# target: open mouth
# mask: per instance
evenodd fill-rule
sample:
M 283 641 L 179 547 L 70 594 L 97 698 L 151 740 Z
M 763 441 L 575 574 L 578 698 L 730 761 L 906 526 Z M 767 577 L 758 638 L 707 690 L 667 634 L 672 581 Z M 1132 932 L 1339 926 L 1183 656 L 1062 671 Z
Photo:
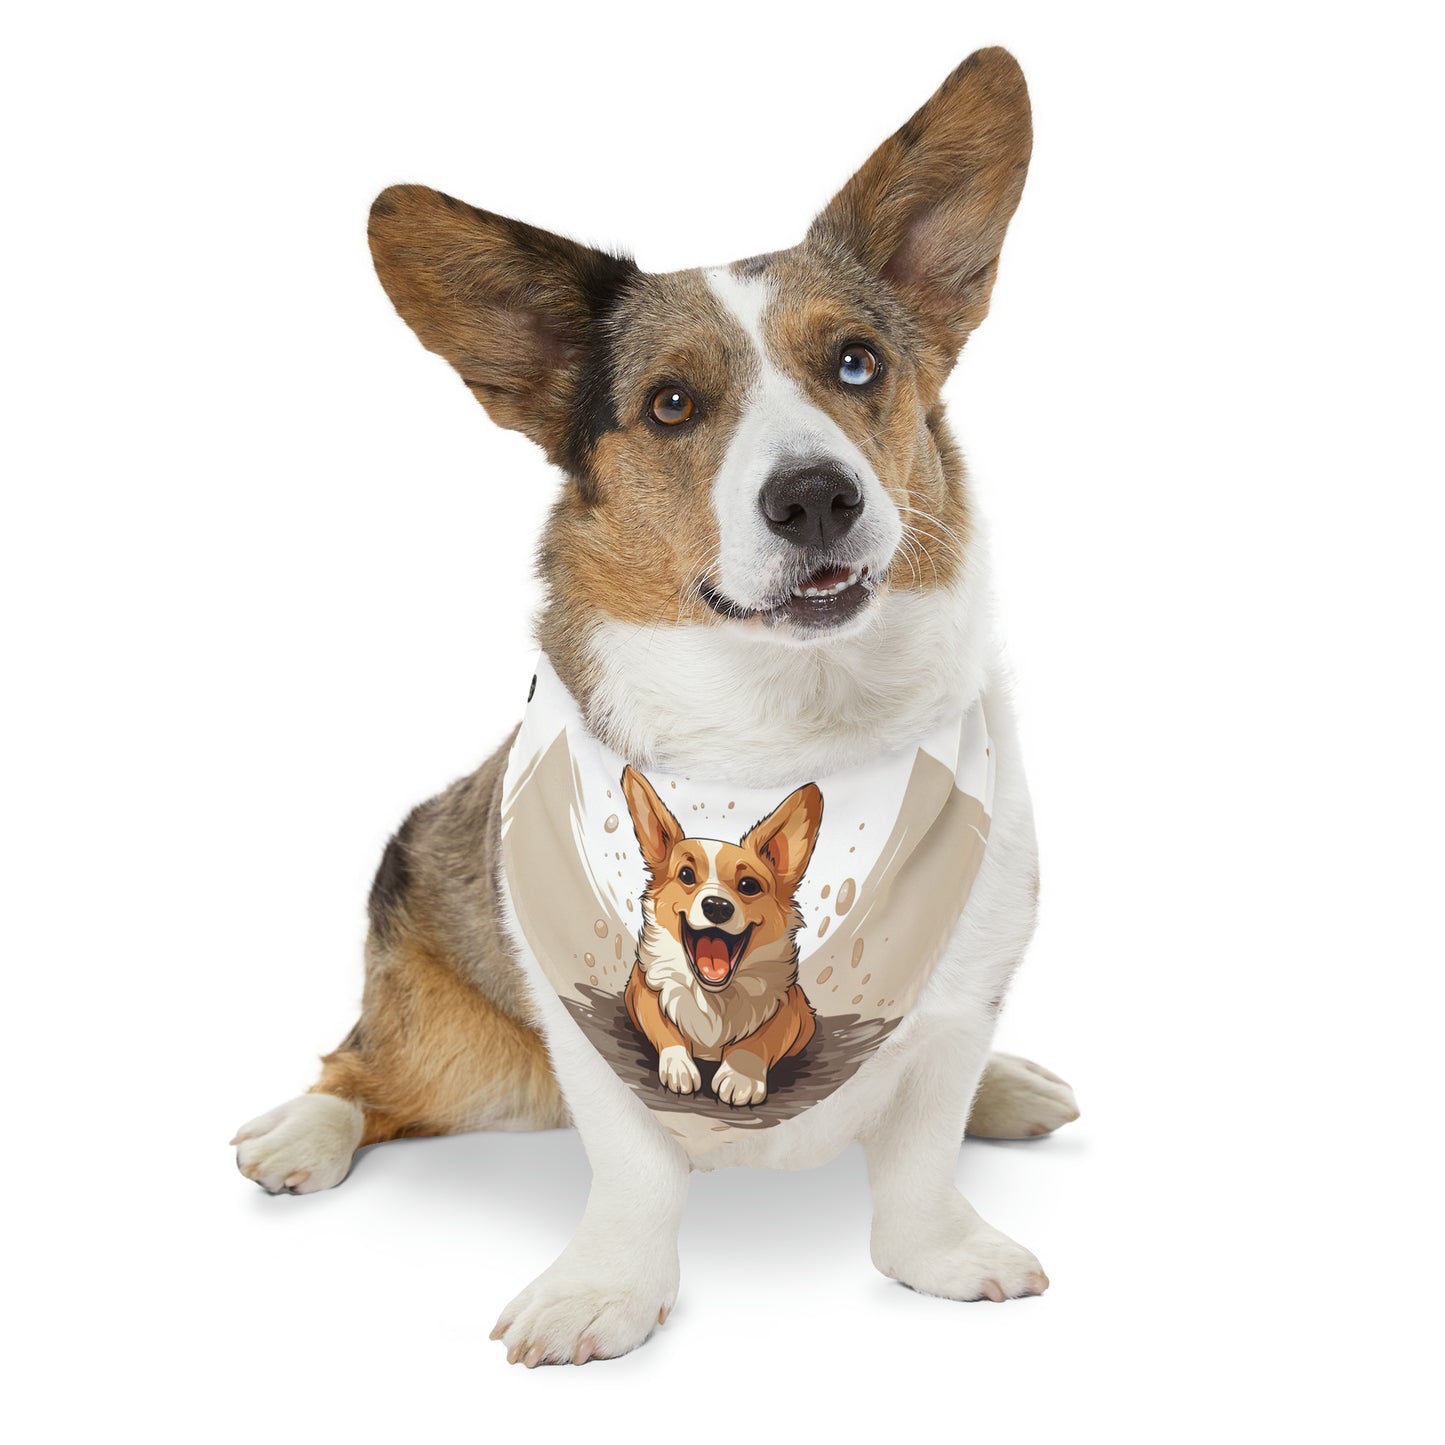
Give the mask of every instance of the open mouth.
M 753 928 L 751 924 L 735 935 L 719 929 L 693 929 L 680 913 L 679 922 L 684 950 L 695 973 L 705 987 L 716 989 L 727 985 L 745 951 Z
M 853 568 L 843 565 L 832 565 L 810 574 L 794 584 L 783 601 L 769 608 L 750 609 L 737 604 L 706 582 L 700 587 L 704 600 L 721 615 L 738 619 L 758 617 L 770 624 L 787 621 L 806 629 L 825 630 L 852 619 L 866 607 L 876 592 L 877 582 L 867 566 Z

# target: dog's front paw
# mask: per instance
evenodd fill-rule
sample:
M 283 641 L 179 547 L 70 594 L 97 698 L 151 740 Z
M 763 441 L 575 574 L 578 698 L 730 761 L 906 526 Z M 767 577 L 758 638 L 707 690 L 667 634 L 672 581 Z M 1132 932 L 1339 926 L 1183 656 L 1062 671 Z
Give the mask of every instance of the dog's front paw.
M 1049 1282 L 1036 1256 L 969 1211 L 950 1223 L 907 1227 L 885 1232 L 875 1220 L 872 1257 L 881 1272 L 922 1293 L 963 1301 L 991 1300 L 995 1302 L 1044 1293 Z
M 230 1143 L 238 1145 L 236 1163 L 241 1173 L 271 1193 L 312 1193 L 332 1187 L 345 1179 L 363 1133 L 363 1113 L 356 1104 L 327 1094 L 309 1093 L 288 1101 L 242 1126 Z
M 672 1092 L 682 1094 L 692 1094 L 701 1088 L 701 1075 L 688 1050 L 682 1046 L 667 1046 L 660 1051 L 658 1071 L 659 1079 L 665 1088 Z
M 540 1364 L 579 1364 L 626 1354 L 644 1342 L 656 1326 L 664 1322 L 676 1298 L 677 1278 L 675 1263 L 670 1277 L 659 1280 L 616 1278 L 614 1269 L 568 1260 L 564 1255 L 507 1306 L 490 1336 L 506 1344 L 508 1363 L 523 1363 L 530 1368 Z
M 719 1066 L 714 1077 L 712 1086 L 720 1101 L 735 1106 L 747 1106 L 761 1103 L 766 1097 L 766 1061 L 746 1050 L 733 1048 Z

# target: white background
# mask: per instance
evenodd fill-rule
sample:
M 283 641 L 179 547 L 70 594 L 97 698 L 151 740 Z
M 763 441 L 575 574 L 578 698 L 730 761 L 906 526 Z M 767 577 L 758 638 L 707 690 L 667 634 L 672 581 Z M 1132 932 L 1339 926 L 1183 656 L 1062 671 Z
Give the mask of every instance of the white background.
M 21 1440 L 468 1439 L 959 1436 L 1114 1440 L 1427 1438 L 1439 1297 L 1440 938 L 1441 292 L 1439 26 L 1425 6 L 772 4 L 756 5 L 35 6 L 6 24 L 4 225 L 5 1021 L 9 1417 Z M 237 1176 L 225 1142 L 236 1123 L 300 1090 L 355 1017 L 365 894 L 384 839 L 408 807 L 480 761 L 513 723 L 528 669 L 529 553 L 555 482 L 528 442 L 499 430 L 396 318 L 372 276 L 363 233 L 369 200 L 386 183 L 414 179 L 589 240 L 630 245 L 649 269 L 724 261 L 793 242 L 828 195 L 972 48 L 1013 47 L 1032 83 L 1038 143 L 990 317 L 950 385 L 954 421 L 991 523 L 1046 865 L 1044 921 L 1001 1037 L 1072 1079 L 1085 1116 L 1039 1145 L 965 1147 L 959 1176 L 983 1212 L 1039 1253 L 1054 1282 L 1045 1298 L 998 1307 L 930 1301 L 884 1281 L 868 1263 L 866 1186 L 856 1150 L 814 1174 L 699 1177 L 683 1233 L 683 1296 L 669 1326 L 624 1362 L 525 1373 L 485 1339 L 499 1309 L 563 1244 L 584 1200 L 587 1170 L 573 1134 L 415 1141 L 374 1150 L 333 1194 L 272 1200 Z

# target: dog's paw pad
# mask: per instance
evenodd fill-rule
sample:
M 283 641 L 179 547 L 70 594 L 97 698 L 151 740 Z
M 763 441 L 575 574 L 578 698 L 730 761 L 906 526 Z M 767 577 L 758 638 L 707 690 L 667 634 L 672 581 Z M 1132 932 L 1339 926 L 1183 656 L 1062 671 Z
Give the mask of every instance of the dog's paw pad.
M 934 1231 L 922 1230 L 899 1238 L 892 1249 L 875 1244 L 874 1260 L 882 1272 L 920 1292 L 962 1301 L 990 1300 L 996 1302 L 1042 1294 L 1050 1284 L 1036 1256 L 984 1222 L 976 1221 L 963 1237 L 947 1244 L 927 1243 Z
M 240 1127 L 231 1143 L 238 1145 L 236 1160 L 239 1172 L 271 1193 L 312 1193 L 335 1186 L 345 1178 L 362 1135 L 363 1115 L 357 1105 L 330 1095 L 313 1093 L 297 1097 Z
M 504 1343 L 508 1361 L 533 1368 L 541 1364 L 576 1364 L 624 1355 L 642 1343 L 670 1310 L 676 1280 L 663 1298 L 655 1285 L 589 1279 L 583 1271 L 558 1263 L 508 1305 L 491 1337 Z
M 714 1078 L 712 1087 L 721 1101 L 733 1106 L 748 1106 L 763 1102 L 766 1097 L 766 1066 L 763 1060 L 745 1050 L 733 1049 L 719 1066 Z
M 1043 1136 L 1080 1117 L 1072 1089 L 1064 1080 L 1028 1060 L 1007 1054 L 991 1055 L 967 1124 L 967 1133 L 978 1138 L 1021 1139 Z
M 662 1049 L 659 1056 L 658 1074 L 660 1082 L 671 1092 L 682 1094 L 694 1094 L 701 1086 L 701 1075 L 688 1050 L 682 1046 L 669 1046 Z

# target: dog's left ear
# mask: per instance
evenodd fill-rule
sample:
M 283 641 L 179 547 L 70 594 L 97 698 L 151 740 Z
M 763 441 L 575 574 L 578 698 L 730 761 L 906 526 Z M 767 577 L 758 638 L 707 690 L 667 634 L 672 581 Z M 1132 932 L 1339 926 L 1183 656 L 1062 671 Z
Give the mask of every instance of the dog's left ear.
M 975 52 L 952 73 L 937 92 L 901 129 L 883 143 L 819 216 L 809 233 L 808 242 L 845 250 L 897 290 L 950 360 L 986 314 L 1005 231 L 1020 198 L 1031 152 L 1032 130 L 1028 94 L 1021 68 L 1007 50 L 992 48 Z
M 601 433 L 617 425 L 599 358 L 601 328 L 616 302 L 640 273 L 632 261 L 467 204 L 422 185 L 396 185 L 376 197 L 367 230 L 377 274 L 393 304 L 424 345 L 450 362 L 497 424 L 525 433 L 545 449 L 549 459 L 586 487 L 591 449 Z
M 804 876 L 816 842 L 823 811 L 823 796 L 816 784 L 809 783 L 793 792 L 769 815 L 748 832 L 740 842 L 743 847 L 750 848 L 768 861 L 781 887 L 790 893 Z

